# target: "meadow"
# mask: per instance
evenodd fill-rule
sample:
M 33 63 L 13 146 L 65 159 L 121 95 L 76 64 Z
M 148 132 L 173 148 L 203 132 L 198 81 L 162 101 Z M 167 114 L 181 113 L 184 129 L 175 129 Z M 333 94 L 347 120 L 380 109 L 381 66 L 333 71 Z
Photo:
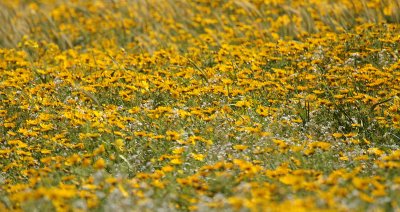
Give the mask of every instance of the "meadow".
M 0 2 L 0 211 L 400 211 L 400 0 L 394 0 L 179 0 L 21 0 Z

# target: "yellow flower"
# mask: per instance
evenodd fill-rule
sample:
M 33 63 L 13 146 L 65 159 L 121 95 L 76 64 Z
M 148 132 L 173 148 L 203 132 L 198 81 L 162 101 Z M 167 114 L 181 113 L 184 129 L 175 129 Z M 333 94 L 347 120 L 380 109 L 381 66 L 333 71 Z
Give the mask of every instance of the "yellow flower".
M 93 151 L 93 155 L 97 155 L 101 154 L 105 152 L 105 148 L 103 144 L 99 145 L 99 147 Z
M 178 147 L 176 148 L 172 151 L 173 153 L 179 155 L 177 154 L 182 154 L 183 153 L 185 149 L 182 147 Z
M 204 161 L 205 156 L 202 154 L 198 154 L 192 153 L 191 156 L 193 158 L 196 160 L 200 161 Z
M 374 201 L 374 199 L 366 194 L 361 192 L 359 194 L 360 199 L 362 199 L 364 201 L 369 203 L 373 203 Z
M 170 140 L 175 141 L 179 139 L 180 138 L 180 134 L 178 132 L 174 131 L 167 130 L 169 131 L 166 132 L 167 138 L 167 140 Z
M 177 158 L 173 159 L 169 162 L 174 165 L 179 165 L 183 163 L 183 161 L 181 159 Z
M 17 147 L 18 148 L 24 148 L 28 147 L 28 144 L 25 143 L 20 140 L 9 140 L 8 143 L 9 145 L 13 145 Z
M 236 102 L 235 106 L 238 107 L 250 107 L 251 106 L 251 102 L 245 100 L 241 100 L 237 102 Z
M 318 141 L 320 142 L 315 142 L 308 145 L 311 148 L 318 148 L 322 150 L 326 150 L 325 151 L 330 149 L 331 144 L 327 142 L 322 142 Z
M 370 154 L 372 154 L 378 156 L 380 156 L 385 152 L 377 148 L 370 148 L 366 151 Z
M 116 139 L 114 144 L 117 149 L 117 150 L 122 151 L 126 150 L 125 149 L 124 147 L 124 143 L 123 139 Z
M 42 149 L 40 152 L 43 154 L 49 154 L 53 151 L 46 149 Z
M 238 197 L 232 196 L 234 197 L 229 197 L 228 200 L 229 204 L 231 205 L 237 210 L 241 209 L 245 203 L 245 199 L 243 199 Z
M 162 171 L 167 173 L 168 172 L 172 172 L 174 169 L 174 167 L 168 165 L 163 167 L 162 166 Z
M 138 107 L 134 107 L 128 110 L 128 112 L 132 114 L 134 114 L 138 113 L 141 109 Z
M 287 185 L 296 185 L 300 183 L 304 180 L 303 177 L 299 176 L 292 175 L 290 174 L 286 174 L 288 175 L 284 175 L 284 176 L 279 178 L 279 181 Z
M 89 166 L 92 162 L 92 160 L 88 158 L 84 158 L 86 159 L 83 159 L 82 165 L 85 167 Z
M 234 144 L 233 149 L 237 150 L 242 151 L 248 148 L 248 146 L 244 145 L 235 145 Z
M 162 189 L 165 188 L 165 184 L 159 180 L 153 180 L 151 184 L 155 187 Z
M 104 159 L 101 158 L 99 159 L 95 162 L 93 166 L 96 170 L 100 170 L 105 168 L 106 164 Z
M 269 108 L 262 106 L 258 106 L 256 110 L 257 113 L 261 116 L 265 117 L 269 115 L 270 113 L 270 112 Z
M 41 123 L 39 124 L 42 129 L 40 130 L 44 132 L 45 132 L 53 129 L 54 127 L 52 123 L 47 124 L 43 123 Z
M 343 134 L 341 133 L 334 133 L 331 135 L 335 138 L 339 138 L 343 137 Z

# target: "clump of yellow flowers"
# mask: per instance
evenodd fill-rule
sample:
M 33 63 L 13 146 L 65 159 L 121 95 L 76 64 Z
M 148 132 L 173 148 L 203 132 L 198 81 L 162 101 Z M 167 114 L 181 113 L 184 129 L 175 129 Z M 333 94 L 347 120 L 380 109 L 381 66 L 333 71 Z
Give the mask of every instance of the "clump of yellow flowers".
M 36 1 L 0 1 L 0 147 L 0 211 L 158 211 L 221 211 L 367 211 L 382 210 L 395 211 L 400 209 L 400 9 L 398 0 L 327 1 L 209 0 L 184 1 L 172 0 L 114 1 L 88 0 L 40 0 Z

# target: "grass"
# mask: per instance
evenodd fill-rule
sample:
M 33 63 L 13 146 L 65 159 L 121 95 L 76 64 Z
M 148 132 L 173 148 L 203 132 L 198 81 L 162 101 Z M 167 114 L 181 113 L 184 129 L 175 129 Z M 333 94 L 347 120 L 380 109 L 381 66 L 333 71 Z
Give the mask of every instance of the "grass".
M 188 211 L 271 211 L 316 210 L 399 211 L 400 128 L 399 1 L 369 1 L 349 2 L 345 0 L 312 2 L 280 1 L 157 1 L 79 1 L 43 1 L 0 2 L 0 19 L 4 25 L 0 31 L 0 209 L 6 211 L 153 211 L 157 210 Z

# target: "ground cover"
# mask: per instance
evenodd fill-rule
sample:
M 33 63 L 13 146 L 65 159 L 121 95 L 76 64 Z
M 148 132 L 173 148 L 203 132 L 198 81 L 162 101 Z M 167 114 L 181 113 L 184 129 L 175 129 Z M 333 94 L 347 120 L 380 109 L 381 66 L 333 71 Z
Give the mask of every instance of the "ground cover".
M 5 1 L 0 3 L 0 18 L 3 24 L 0 33 L 0 209 L 30 211 L 155 211 L 159 210 L 184 211 L 311 211 L 315 210 L 350 211 L 397 211 L 400 203 L 400 66 L 399 53 L 400 31 L 399 1 L 278 1 L 236 0 L 161 1 L 157 0 L 133 1 L 80 1 L 44 0 L 40 1 Z

